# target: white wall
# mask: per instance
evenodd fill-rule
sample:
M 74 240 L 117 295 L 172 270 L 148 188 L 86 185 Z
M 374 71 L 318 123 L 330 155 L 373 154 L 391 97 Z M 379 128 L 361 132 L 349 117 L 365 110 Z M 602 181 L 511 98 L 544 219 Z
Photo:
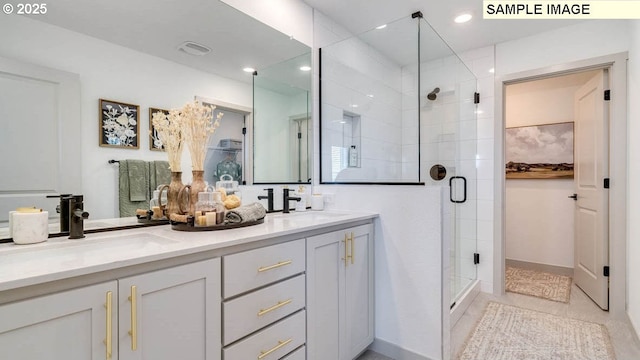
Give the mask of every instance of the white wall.
M 640 142 L 636 141 L 640 133 L 640 124 L 637 120 L 640 116 L 640 104 L 636 101 L 640 96 L 640 20 L 631 20 L 630 25 L 630 50 L 628 66 L 629 76 L 628 90 L 629 102 L 629 112 L 628 117 L 629 121 L 628 142 L 629 149 L 628 168 L 629 175 L 628 188 L 628 240 L 627 257 L 628 275 L 627 279 L 628 293 L 627 305 L 630 319 L 637 333 L 640 331 L 640 264 L 637 260 L 640 256 L 640 222 L 638 222 L 640 215 L 640 174 Z
M 180 107 L 196 95 L 249 107 L 251 106 L 251 85 L 203 72 L 94 38 L 20 16 L 6 16 L 0 23 L 0 56 L 79 74 L 81 86 L 81 116 L 82 126 L 79 150 L 82 154 L 82 172 L 85 207 L 94 219 L 118 217 L 117 188 L 117 165 L 107 164 L 108 159 L 127 159 L 166 160 L 166 153 L 149 151 L 148 128 L 148 107 L 169 108 Z M 140 105 L 140 149 L 134 150 L 98 147 L 98 114 L 99 98 Z M 183 180 L 190 180 L 191 162 L 186 149 L 182 159 Z
M 297 40 L 311 47 L 313 46 L 313 9 L 301 0 L 223 0 L 221 1 L 272 27 L 287 35 L 292 36 Z
M 573 268 L 574 220 L 574 201 L 566 197 L 575 192 L 573 179 L 506 179 L 506 188 L 505 210 L 506 218 L 506 258 L 515 260 Z M 506 128 L 557 123 L 574 121 L 574 93 L 595 74 L 590 72 L 508 85 L 505 90 L 505 114 Z

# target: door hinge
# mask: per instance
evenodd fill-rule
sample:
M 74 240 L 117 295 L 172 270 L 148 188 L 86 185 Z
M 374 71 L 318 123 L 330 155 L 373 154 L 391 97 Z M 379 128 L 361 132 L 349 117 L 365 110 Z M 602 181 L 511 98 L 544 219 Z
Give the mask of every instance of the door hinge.
M 474 264 L 476 264 L 476 265 L 480 263 L 480 254 L 478 253 L 474 253 Z
M 248 128 L 244 127 L 242 129 L 242 134 L 245 135 L 246 135 L 247 131 L 247 129 Z
M 610 179 L 608 178 L 604 178 L 604 184 L 603 184 L 605 189 L 609 189 L 610 187 Z
M 605 277 L 609 277 L 609 266 L 604 266 L 603 270 L 603 274 Z
M 475 92 L 474 95 L 474 104 L 479 104 L 480 102 L 480 94 L 477 92 Z
M 605 101 L 609 101 L 611 97 L 610 90 L 605 90 L 604 93 L 604 99 Z

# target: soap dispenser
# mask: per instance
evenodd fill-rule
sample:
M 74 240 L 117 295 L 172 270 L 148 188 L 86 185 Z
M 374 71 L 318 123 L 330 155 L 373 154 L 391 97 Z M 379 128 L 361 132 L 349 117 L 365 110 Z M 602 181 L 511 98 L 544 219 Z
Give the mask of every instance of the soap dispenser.
M 356 145 L 351 145 L 349 149 L 348 158 L 348 166 L 351 167 L 357 167 L 358 165 L 358 151 L 356 147 Z

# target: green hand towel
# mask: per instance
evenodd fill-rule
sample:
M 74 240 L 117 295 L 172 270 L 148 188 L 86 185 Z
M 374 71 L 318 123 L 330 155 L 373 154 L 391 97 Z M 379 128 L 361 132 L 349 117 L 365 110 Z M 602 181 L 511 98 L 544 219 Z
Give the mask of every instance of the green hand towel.
M 154 161 L 155 166 L 155 170 L 156 186 L 162 185 L 166 185 L 170 184 L 171 180 L 171 172 L 168 161 Z
M 148 201 L 149 199 L 148 191 L 149 187 L 149 174 L 148 165 L 145 161 L 139 160 L 126 160 L 128 168 L 129 190 L 129 200 L 133 202 L 144 201 Z

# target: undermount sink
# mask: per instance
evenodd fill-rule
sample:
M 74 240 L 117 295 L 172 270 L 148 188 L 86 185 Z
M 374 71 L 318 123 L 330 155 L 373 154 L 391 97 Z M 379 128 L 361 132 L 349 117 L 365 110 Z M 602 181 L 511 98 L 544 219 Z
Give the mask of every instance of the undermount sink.
M 157 250 L 163 250 L 166 246 L 174 244 L 178 241 L 149 234 L 134 234 L 126 236 L 107 237 L 96 239 L 65 240 L 60 242 L 51 241 L 34 245 L 19 245 L 0 252 L 0 261 L 3 265 L 16 264 L 23 264 L 31 262 L 41 263 L 51 261 L 58 263 L 67 262 L 80 262 L 92 258 L 106 257 L 106 253 L 123 255 L 122 254 L 130 253 L 134 256 L 141 251 L 148 252 L 153 252 Z

